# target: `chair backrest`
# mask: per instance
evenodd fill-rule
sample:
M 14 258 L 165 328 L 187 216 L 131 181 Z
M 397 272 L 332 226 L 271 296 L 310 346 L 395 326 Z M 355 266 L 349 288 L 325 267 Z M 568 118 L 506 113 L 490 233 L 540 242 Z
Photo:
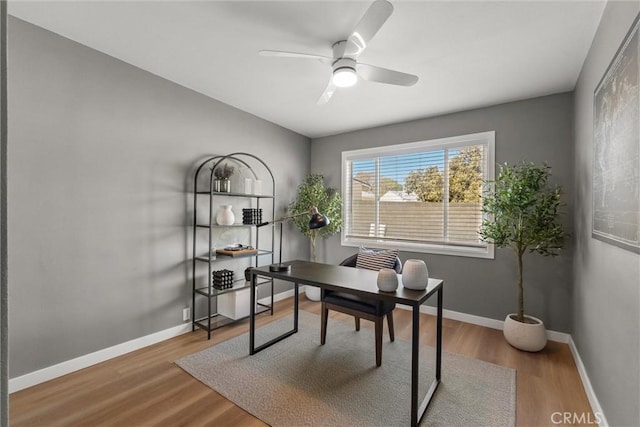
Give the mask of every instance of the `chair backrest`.
M 351 256 L 342 261 L 339 265 L 343 266 L 354 267 L 356 266 L 357 256 L 359 254 L 355 254 Z M 402 271 L 402 263 L 398 256 L 396 258 L 395 263 L 393 268 L 399 275 Z

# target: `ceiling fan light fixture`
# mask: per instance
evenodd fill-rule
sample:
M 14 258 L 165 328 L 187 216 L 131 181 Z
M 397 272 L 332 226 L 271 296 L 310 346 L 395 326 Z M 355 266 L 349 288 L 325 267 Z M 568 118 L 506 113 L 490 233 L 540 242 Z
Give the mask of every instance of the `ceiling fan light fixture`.
M 355 69 L 350 67 L 342 67 L 334 70 L 333 74 L 332 79 L 333 84 L 337 87 L 341 87 L 341 88 L 354 86 L 357 83 L 358 79 Z

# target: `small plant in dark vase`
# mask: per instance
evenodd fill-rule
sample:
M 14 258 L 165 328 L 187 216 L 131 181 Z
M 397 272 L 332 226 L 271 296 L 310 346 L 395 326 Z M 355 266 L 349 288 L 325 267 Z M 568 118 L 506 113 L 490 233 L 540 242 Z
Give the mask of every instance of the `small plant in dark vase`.
M 213 172 L 216 179 L 214 181 L 214 191 L 219 192 L 231 192 L 230 178 L 233 174 L 235 168 L 225 163 L 216 167 Z
M 514 166 L 502 165 L 495 181 L 488 182 L 483 201 L 483 212 L 490 216 L 483 220 L 479 234 L 483 240 L 494 244 L 500 248 L 510 248 L 515 253 L 518 269 L 517 285 L 518 295 L 517 313 L 507 315 L 503 330 L 506 340 L 513 346 L 524 351 L 538 351 L 543 349 L 546 344 L 546 331 L 542 321 L 532 316 L 525 315 L 523 272 L 523 258 L 525 254 L 535 252 L 544 256 L 557 256 L 562 248 L 566 234 L 560 222 L 561 216 L 560 187 L 548 185 L 551 168 L 546 164 L 538 165 L 530 163 L 522 163 Z

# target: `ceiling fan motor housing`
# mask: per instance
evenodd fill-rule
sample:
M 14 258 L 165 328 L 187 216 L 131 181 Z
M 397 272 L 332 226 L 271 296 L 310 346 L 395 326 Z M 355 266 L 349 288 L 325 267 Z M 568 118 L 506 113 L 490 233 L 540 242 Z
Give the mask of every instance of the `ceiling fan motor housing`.
M 356 62 L 354 59 L 348 58 L 338 58 L 333 64 L 333 73 L 335 74 L 337 71 L 345 69 L 349 69 L 355 72 L 356 68 Z
M 350 87 L 356 84 L 358 80 L 356 69 L 356 60 L 349 58 L 340 58 L 333 63 L 333 68 L 332 83 L 337 87 Z

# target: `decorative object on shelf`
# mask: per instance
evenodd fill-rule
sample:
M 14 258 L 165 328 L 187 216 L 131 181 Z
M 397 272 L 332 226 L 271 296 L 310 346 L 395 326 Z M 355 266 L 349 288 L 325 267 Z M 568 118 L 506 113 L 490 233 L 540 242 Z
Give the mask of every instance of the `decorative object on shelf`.
M 253 182 L 253 186 L 252 191 L 254 195 L 261 195 L 262 193 L 262 180 L 255 179 Z
M 242 208 L 243 218 L 243 224 L 248 225 L 254 224 L 258 224 L 262 223 L 262 209 L 248 208 Z
M 226 247 L 223 249 L 217 249 L 216 252 L 218 254 L 224 255 L 232 257 L 241 257 L 249 255 L 254 255 L 258 253 L 258 250 L 250 246 L 241 245 L 237 245 L 232 247 Z
M 252 280 L 251 279 L 251 273 L 252 267 L 247 267 L 244 271 L 245 280 L 248 281 Z
M 244 193 L 247 194 L 252 194 L 253 188 L 253 184 L 252 186 L 253 180 L 250 178 L 245 178 L 244 181 Z
M 320 213 L 316 207 L 310 207 L 307 211 L 287 216 L 272 221 L 260 223 L 256 226 L 259 228 L 271 224 L 280 223 L 280 240 L 279 263 L 270 265 L 270 271 L 279 272 L 283 272 L 290 271 L 291 267 L 289 264 L 282 264 L 282 222 L 288 220 L 302 216 L 307 214 L 311 214 L 311 218 L 307 223 L 307 227 L 312 230 L 315 230 L 327 226 L 332 223 L 326 216 Z
M 423 260 L 413 259 L 409 259 L 404 262 L 402 273 L 402 283 L 404 288 L 415 290 L 424 290 L 427 286 L 429 277 L 428 273 L 428 269 L 425 262 Z
M 222 225 L 226 226 L 233 225 L 235 221 L 235 216 L 232 210 L 232 205 L 221 205 L 219 210 L 216 216 L 216 221 L 218 225 Z
M 221 290 L 224 289 L 228 289 L 233 287 L 233 275 L 234 275 L 233 271 L 226 269 L 220 270 L 212 271 L 212 286 L 217 289 Z
M 307 209 L 310 206 L 314 206 L 328 217 L 331 218 L 331 224 L 321 229 L 310 229 L 303 218 L 298 218 L 293 221 L 299 231 L 309 238 L 311 243 L 311 261 L 316 262 L 316 243 L 319 236 L 325 238 L 340 231 L 342 226 L 342 199 L 340 193 L 330 187 L 325 187 L 323 175 L 319 174 L 309 174 L 298 188 L 297 196 L 294 202 L 290 204 L 289 210 L 293 212 L 300 212 Z M 316 287 L 305 286 L 305 294 L 307 298 L 313 301 L 320 301 L 320 289 Z
M 217 300 L 217 310 L 220 315 L 230 319 L 236 320 L 248 317 L 250 309 L 250 288 L 245 288 L 238 291 L 225 293 L 219 296 Z
M 485 193 L 483 200 L 483 211 L 490 219 L 483 220 L 479 233 L 481 238 L 499 247 L 507 247 L 512 249 L 516 256 L 518 267 L 517 287 L 518 291 L 517 313 L 508 315 L 503 330 L 506 340 L 514 347 L 527 351 L 538 351 L 529 349 L 539 347 L 537 341 L 527 345 L 522 345 L 522 339 L 510 340 L 514 336 L 523 337 L 530 336 L 526 331 L 513 332 L 518 325 L 527 330 L 530 326 L 524 314 L 523 257 L 526 252 L 536 252 L 545 256 L 557 256 L 562 246 L 566 235 L 561 222 L 560 205 L 560 187 L 549 187 L 550 167 L 545 164 L 539 165 L 523 163 L 514 166 L 503 164 L 495 181 L 489 182 L 490 186 Z M 507 334 L 506 324 L 509 320 L 510 330 Z M 513 325 L 511 319 L 515 320 Z
M 216 179 L 214 182 L 214 191 L 219 192 L 231 192 L 230 178 L 233 174 L 234 170 L 234 166 L 229 166 L 226 162 L 224 165 L 217 166 L 214 170 L 214 175 Z
M 377 282 L 378 287 L 380 291 L 387 292 L 395 292 L 398 287 L 398 281 L 396 271 L 393 269 L 387 268 L 383 268 L 378 271 Z

